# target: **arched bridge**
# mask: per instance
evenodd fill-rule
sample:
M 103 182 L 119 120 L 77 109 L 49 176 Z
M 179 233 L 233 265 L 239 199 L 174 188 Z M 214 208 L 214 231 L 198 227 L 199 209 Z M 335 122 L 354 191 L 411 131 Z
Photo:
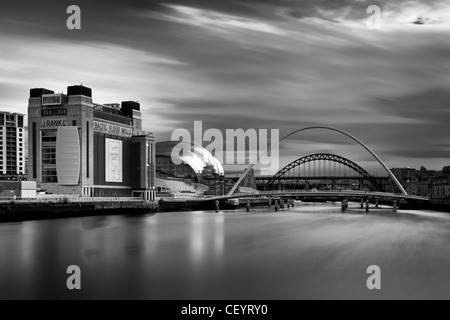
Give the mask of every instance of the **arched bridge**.
M 288 138 L 293 135 L 301 132 L 315 129 L 319 129 L 333 131 L 341 134 L 349 138 L 364 148 L 368 152 L 372 155 L 372 156 L 384 169 L 400 191 L 402 196 L 407 196 L 408 194 L 395 176 L 390 170 L 386 164 L 382 161 L 380 157 L 365 144 L 360 140 L 354 136 L 347 132 L 333 127 L 325 126 L 311 126 L 305 128 L 299 129 L 285 136 L 273 145 L 270 146 L 265 153 L 260 154 L 256 162 L 248 167 L 228 193 L 228 197 L 232 197 L 244 179 L 254 167 L 257 164 L 259 164 L 262 157 L 267 155 L 268 151 L 269 152 L 282 141 Z
M 380 187 L 373 176 L 369 173 L 363 168 L 354 162 L 348 159 L 341 156 L 336 155 L 327 153 L 318 153 L 299 158 L 292 162 L 287 165 L 276 174 L 267 181 L 266 187 L 271 188 L 269 187 L 282 178 L 288 173 L 300 166 L 308 163 L 320 161 L 325 161 L 337 163 L 342 165 L 348 168 L 354 172 L 362 179 L 369 181 L 373 186 L 376 190 L 380 190 Z M 303 174 L 303 178 L 307 178 L 308 174 Z M 329 174 L 332 175 L 332 170 L 330 167 Z

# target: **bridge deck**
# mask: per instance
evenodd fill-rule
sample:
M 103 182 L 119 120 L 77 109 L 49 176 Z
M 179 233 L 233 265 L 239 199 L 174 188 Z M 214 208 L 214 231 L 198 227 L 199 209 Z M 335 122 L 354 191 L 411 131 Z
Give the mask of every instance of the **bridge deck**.
M 245 193 L 236 193 L 232 195 L 227 195 L 208 198 L 208 200 L 223 200 L 235 198 L 257 197 L 268 196 L 297 196 L 320 197 L 345 197 L 351 197 L 349 198 L 357 197 L 366 198 L 364 197 L 377 198 L 381 198 L 400 199 L 422 201 L 429 201 L 429 198 L 425 197 L 411 195 L 393 194 L 395 193 L 376 192 L 356 191 L 350 190 L 328 191 L 316 191 L 294 190 L 277 190 L 273 191 L 261 191 L 258 193 L 251 194 Z

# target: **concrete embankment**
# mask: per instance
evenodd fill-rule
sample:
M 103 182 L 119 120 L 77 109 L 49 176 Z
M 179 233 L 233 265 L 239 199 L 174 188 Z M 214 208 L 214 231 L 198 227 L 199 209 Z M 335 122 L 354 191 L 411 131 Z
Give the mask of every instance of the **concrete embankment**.
M 182 199 L 164 198 L 159 201 L 159 211 L 194 211 L 198 210 L 203 211 L 208 211 L 215 212 L 217 209 L 217 205 L 215 200 L 206 198 L 188 198 Z M 232 210 L 240 208 L 246 208 L 249 201 L 250 207 L 265 207 L 269 205 L 269 198 L 244 198 L 235 203 L 224 200 L 219 200 L 219 210 Z M 272 198 L 271 202 L 273 206 L 278 198 Z
M 9 202 L 0 203 L 0 222 L 21 221 L 32 220 L 49 219 L 84 216 L 108 215 L 119 214 L 143 214 L 156 212 L 158 205 L 157 203 L 135 202 L 71 202 L 67 203 L 37 202 L 16 202 L 13 201 Z
M 429 209 L 439 211 L 450 212 L 450 200 L 431 200 L 429 204 Z

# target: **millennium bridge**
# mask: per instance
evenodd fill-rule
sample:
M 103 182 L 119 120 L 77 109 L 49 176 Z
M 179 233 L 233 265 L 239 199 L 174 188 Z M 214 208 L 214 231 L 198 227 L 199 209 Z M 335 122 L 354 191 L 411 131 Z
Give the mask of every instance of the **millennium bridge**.
M 367 201 L 390 200 L 396 203 L 405 200 L 411 202 L 427 202 L 430 198 L 413 195 L 408 195 L 404 188 L 382 159 L 370 148 L 356 137 L 342 130 L 327 126 L 310 126 L 293 132 L 285 136 L 267 149 L 266 153 L 260 155 L 255 163 L 251 164 L 239 178 L 227 195 L 215 196 L 207 199 L 220 201 L 238 198 L 254 198 L 275 197 L 279 198 L 340 199 L 344 201 L 351 199 L 359 199 Z M 374 176 L 361 166 L 345 157 L 331 153 L 315 153 L 296 159 L 284 167 L 271 177 L 257 177 L 258 189 L 263 189 L 255 193 L 240 193 L 236 192 L 241 184 L 253 168 L 260 163 L 260 159 L 279 143 L 297 133 L 318 129 L 335 132 L 348 138 L 366 150 L 381 167 L 385 172 L 386 176 Z

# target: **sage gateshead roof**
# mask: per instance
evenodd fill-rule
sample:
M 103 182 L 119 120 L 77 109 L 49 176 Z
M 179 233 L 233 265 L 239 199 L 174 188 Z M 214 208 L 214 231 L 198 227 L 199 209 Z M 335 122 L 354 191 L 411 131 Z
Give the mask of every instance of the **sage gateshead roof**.
M 171 161 L 176 160 L 177 164 L 186 164 L 194 171 L 197 176 L 200 176 L 205 169 L 213 169 L 216 174 L 223 176 L 224 174 L 224 170 L 220 161 L 215 158 L 208 150 L 201 146 L 186 142 L 181 141 L 167 141 L 156 143 L 156 154 L 157 160 L 163 158 L 170 159 Z M 158 163 L 157 168 L 158 170 Z

